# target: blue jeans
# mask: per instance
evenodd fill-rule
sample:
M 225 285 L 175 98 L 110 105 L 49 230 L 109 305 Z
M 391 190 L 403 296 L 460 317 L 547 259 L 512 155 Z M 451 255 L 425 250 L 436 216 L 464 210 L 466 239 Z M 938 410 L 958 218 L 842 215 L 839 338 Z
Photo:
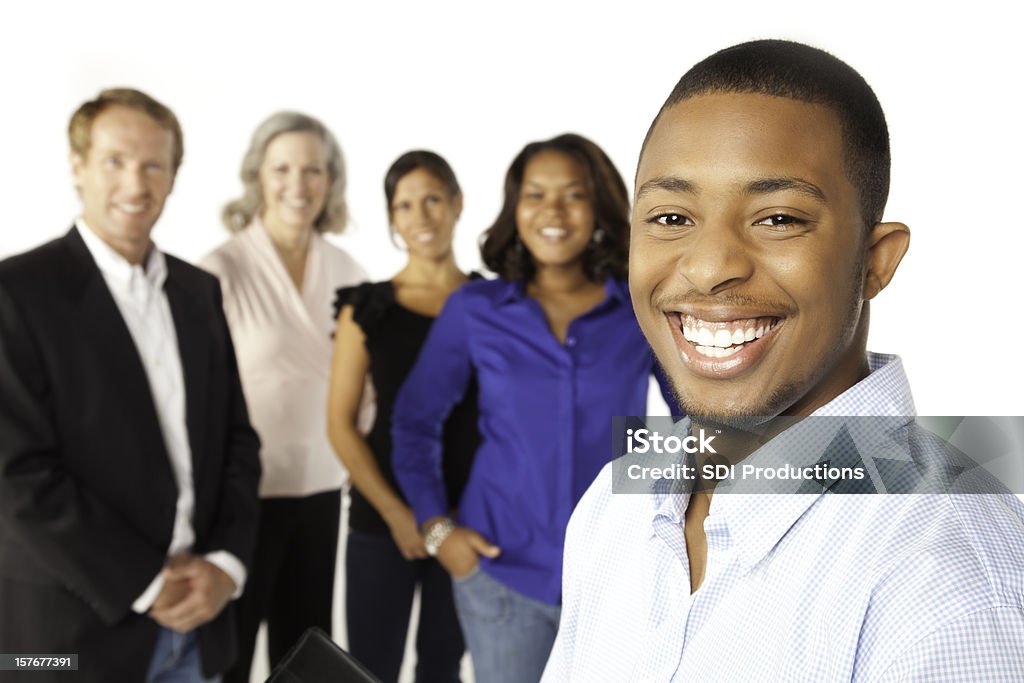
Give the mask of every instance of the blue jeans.
M 196 632 L 180 633 L 162 626 L 158 638 L 146 677 L 146 683 L 220 683 L 220 676 L 209 679 L 203 677 L 202 673 Z
M 535 683 L 539 681 L 554 642 L 559 622 L 560 607 L 547 604 L 525 596 L 509 588 L 477 567 L 469 576 L 453 580 L 456 609 L 470 651 L 477 683 Z

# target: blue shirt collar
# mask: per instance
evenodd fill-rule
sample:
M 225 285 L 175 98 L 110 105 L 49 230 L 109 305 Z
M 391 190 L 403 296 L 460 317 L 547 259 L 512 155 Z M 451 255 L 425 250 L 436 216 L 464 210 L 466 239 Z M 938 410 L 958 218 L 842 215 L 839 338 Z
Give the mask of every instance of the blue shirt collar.
M 504 286 L 496 290 L 493 301 L 498 305 L 522 301 L 529 297 L 526 292 L 526 280 L 502 280 Z M 606 299 L 626 304 L 631 306 L 627 283 L 609 276 L 604 283 L 606 295 Z

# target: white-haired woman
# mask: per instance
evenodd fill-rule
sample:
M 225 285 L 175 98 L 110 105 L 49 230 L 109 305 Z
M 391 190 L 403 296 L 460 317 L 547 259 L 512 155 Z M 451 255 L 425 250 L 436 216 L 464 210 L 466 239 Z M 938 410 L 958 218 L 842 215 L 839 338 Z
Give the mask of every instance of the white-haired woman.
M 235 345 L 242 382 L 252 422 L 262 440 L 261 520 L 256 552 L 239 607 L 239 658 L 224 680 L 248 683 L 256 635 L 262 620 L 267 622 L 270 665 L 274 666 L 308 626 L 319 626 L 329 633 L 342 487 L 348 476 L 336 459 L 326 436 L 325 412 L 332 348 L 334 290 L 367 279 L 364 269 L 346 252 L 328 243 L 321 234 L 343 230 L 347 217 L 344 162 L 335 138 L 319 120 L 297 112 L 278 112 L 267 119 L 254 132 L 240 172 L 245 194 L 225 207 L 222 219 L 234 236 L 202 260 L 202 265 L 221 279 L 225 311 Z

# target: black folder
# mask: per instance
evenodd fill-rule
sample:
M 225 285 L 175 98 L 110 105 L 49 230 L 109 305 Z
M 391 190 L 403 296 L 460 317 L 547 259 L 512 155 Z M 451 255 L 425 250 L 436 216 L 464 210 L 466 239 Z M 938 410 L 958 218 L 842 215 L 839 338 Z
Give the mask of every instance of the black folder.
M 374 676 L 357 660 L 339 646 L 321 628 L 313 627 L 306 631 L 273 671 L 265 683 L 382 683 Z

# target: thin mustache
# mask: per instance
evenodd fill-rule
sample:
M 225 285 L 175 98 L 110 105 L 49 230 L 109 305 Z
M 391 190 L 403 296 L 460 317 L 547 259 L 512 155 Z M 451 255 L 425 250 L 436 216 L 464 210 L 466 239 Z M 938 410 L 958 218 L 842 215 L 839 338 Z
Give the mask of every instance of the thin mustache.
M 679 308 L 684 306 L 705 307 L 732 307 L 761 309 L 769 311 L 780 311 L 789 312 L 790 307 L 786 304 L 739 293 L 717 296 L 708 296 L 695 293 L 688 293 L 684 294 L 664 294 L 655 296 L 651 301 L 656 307 L 663 310 Z

